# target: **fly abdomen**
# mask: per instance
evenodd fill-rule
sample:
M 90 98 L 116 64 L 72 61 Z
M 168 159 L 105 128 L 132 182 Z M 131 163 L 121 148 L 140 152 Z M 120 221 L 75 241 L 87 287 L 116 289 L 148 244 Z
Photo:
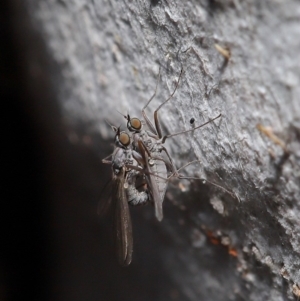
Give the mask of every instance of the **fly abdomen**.
M 128 199 L 128 203 L 133 206 L 139 205 L 143 205 L 150 201 L 150 196 L 147 190 L 139 192 L 133 184 L 130 184 L 126 190 Z

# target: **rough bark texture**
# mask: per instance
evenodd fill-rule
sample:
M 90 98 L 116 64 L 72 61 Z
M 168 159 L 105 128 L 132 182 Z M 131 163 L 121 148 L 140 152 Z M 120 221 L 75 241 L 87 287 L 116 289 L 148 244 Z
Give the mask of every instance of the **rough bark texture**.
M 241 1 L 235 0 L 163 1 L 83 0 L 63 1 L 27 0 L 22 11 L 17 0 L 14 7 L 17 38 L 26 52 L 29 91 L 37 96 L 30 102 L 35 110 L 32 114 L 41 137 L 47 160 L 48 205 L 51 209 L 50 218 L 55 224 L 48 225 L 53 239 L 54 267 L 52 272 L 55 300 L 286 300 L 296 298 L 300 284 L 300 192 L 300 100 L 300 2 L 295 0 L 281 1 Z M 110 176 L 110 169 L 100 163 L 100 159 L 112 152 L 113 134 L 105 120 L 125 128 L 125 121 L 118 111 L 140 117 L 142 107 L 154 92 L 159 68 L 161 66 L 161 78 L 157 95 L 147 111 L 152 119 L 153 110 L 172 92 L 182 66 L 184 71 L 179 87 L 172 100 L 161 109 L 160 118 L 165 132 L 172 133 L 198 125 L 221 113 L 223 117 L 197 131 L 168 140 L 166 144 L 178 167 L 196 158 L 202 162 L 186 169 L 186 175 L 204 177 L 232 191 L 237 195 L 236 199 L 208 184 L 204 185 L 199 181 L 170 184 L 164 206 L 165 219 L 160 223 L 156 222 L 152 207 L 132 208 L 135 249 L 133 263 L 127 270 L 118 266 L 111 246 L 110 223 L 99 222 L 95 211 L 102 187 Z M 286 146 L 276 144 L 276 139 L 266 135 L 267 128 L 259 129 L 258 124 L 270 128 Z M 217 49 L 216 44 L 231 52 L 229 61 Z M 20 21 L 22 16 L 27 26 L 25 39 Z M 47 82 L 44 98 L 41 77 Z M 192 117 L 196 120 L 194 125 L 189 124 Z

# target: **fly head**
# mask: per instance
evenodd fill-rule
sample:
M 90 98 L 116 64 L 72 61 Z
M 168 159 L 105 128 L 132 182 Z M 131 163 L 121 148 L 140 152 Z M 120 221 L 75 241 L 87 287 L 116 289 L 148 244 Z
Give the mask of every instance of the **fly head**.
M 115 145 L 121 148 L 125 149 L 130 145 L 131 141 L 130 142 L 130 137 L 126 132 L 122 131 L 118 128 L 116 133 L 115 140 Z
M 142 124 L 141 120 L 135 117 L 134 118 L 130 118 L 130 117 L 128 114 L 126 118 L 127 120 L 127 129 L 128 127 L 129 131 L 134 132 L 140 132 L 142 128 Z

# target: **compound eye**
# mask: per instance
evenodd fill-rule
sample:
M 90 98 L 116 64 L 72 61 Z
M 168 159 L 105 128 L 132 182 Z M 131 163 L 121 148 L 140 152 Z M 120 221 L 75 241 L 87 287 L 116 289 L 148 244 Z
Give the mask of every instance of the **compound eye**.
M 130 144 L 130 139 L 129 135 L 125 132 L 121 132 L 119 136 L 119 140 L 122 145 L 126 147 L 127 146 Z
M 142 126 L 141 121 L 137 118 L 132 118 L 130 121 L 130 123 L 131 127 L 135 130 L 140 130 Z

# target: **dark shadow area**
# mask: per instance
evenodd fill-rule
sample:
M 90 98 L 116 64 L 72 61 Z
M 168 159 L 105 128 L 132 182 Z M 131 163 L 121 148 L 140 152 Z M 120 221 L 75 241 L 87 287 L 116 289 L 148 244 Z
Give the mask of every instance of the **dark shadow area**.
M 59 82 L 63 82 L 59 66 L 51 60 L 51 56 L 47 51 L 42 38 L 36 31 L 36 26 L 27 13 L 25 4 L 19 1 L 1 1 L 1 34 L 2 43 L 0 53 L 1 98 L 5 105 L 2 129 L 5 134 L 3 163 L 2 202 L 2 233 L 0 272 L 0 300 L 7 300 L 123 300 L 157 300 L 163 295 L 168 296 L 170 281 L 161 264 L 158 236 L 152 223 L 144 220 L 142 212 L 154 208 L 133 208 L 134 248 L 133 262 L 129 268 L 122 268 L 118 264 L 113 245 L 110 221 L 100 221 L 96 213 L 97 206 L 104 184 L 110 176 L 110 167 L 100 165 L 100 160 L 112 147 L 96 135 L 90 135 L 86 133 L 87 126 L 83 124 L 71 129 L 62 122 L 57 90 Z M 70 139 L 68 133 L 76 133 L 77 139 Z M 91 142 L 93 146 L 87 146 L 86 139 Z
M 50 276 L 46 271 L 51 267 L 52 259 L 48 225 L 49 219 L 48 203 L 45 194 L 46 185 L 45 174 L 46 157 L 42 150 L 40 133 L 37 125 L 32 118 L 34 96 L 29 92 L 23 70 L 26 54 L 18 47 L 14 15 L 11 1 L 2 1 L 0 10 L 1 30 L 0 70 L 1 78 L 1 96 L 4 106 L 2 110 L 2 127 L 5 143 L 2 144 L 3 153 L 2 184 L 2 213 L 1 268 L 2 279 L 0 295 L 0 300 L 21 300 L 27 297 L 36 300 L 47 300 L 50 290 Z

